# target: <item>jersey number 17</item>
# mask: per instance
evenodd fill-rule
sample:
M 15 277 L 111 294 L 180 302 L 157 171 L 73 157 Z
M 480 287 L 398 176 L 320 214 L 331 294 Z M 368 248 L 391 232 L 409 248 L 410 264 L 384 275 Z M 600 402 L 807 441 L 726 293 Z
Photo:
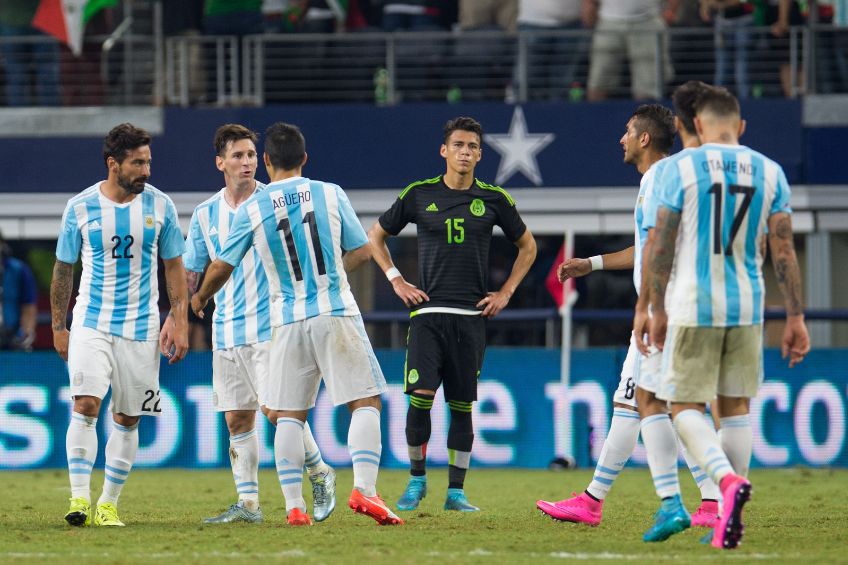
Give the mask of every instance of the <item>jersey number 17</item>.
M 741 205 L 733 218 L 728 240 L 723 253 L 727 256 L 732 256 L 732 248 L 734 240 L 747 214 L 755 192 L 755 187 L 733 184 L 729 184 L 728 189 L 729 193 L 734 196 L 740 194 L 744 195 Z M 723 200 L 724 192 L 722 183 L 713 183 L 707 193 L 713 194 L 714 205 L 713 214 L 714 221 L 713 226 L 713 254 L 722 254 Z

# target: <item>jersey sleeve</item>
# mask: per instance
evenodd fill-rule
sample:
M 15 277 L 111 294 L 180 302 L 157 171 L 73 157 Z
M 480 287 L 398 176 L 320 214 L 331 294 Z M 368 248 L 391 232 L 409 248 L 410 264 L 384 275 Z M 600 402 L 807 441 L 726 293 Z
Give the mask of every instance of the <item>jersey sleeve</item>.
M 74 264 L 78 258 L 82 242 L 82 238 L 78 223 L 76 214 L 70 203 L 66 207 L 62 219 L 62 223 L 57 243 L 56 254 L 57 259 L 65 263 Z
M 341 238 L 340 245 L 343 250 L 348 251 L 361 247 L 368 242 L 367 236 L 346 194 L 341 188 L 337 186 L 336 190 L 339 206 L 339 212 L 341 219 Z
M 496 205 L 497 215 L 497 220 L 496 224 L 500 226 L 506 236 L 511 242 L 515 242 L 523 236 L 527 228 L 520 215 L 514 203 L 512 203 L 505 198 L 499 198 Z
M 770 211 L 770 215 L 778 213 L 786 213 L 791 214 L 792 210 L 790 205 L 791 191 L 783 169 L 778 166 L 777 185 L 775 195 Z
M 652 226 L 656 224 L 656 214 L 660 206 L 668 208 L 678 213 L 682 210 L 684 198 L 684 189 L 678 169 L 676 160 L 665 167 L 660 178 L 655 179 L 654 196 L 656 210 L 654 214 L 654 220 Z
M 408 223 L 415 223 L 415 191 L 411 190 L 399 196 L 390 208 L 379 217 L 378 221 L 382 228 L 391 235 L 397 235 Z
M 210 260 L 210 258 L 197 214 L 197 209 L 192 215 L 187 236 L 185 242 L 185 251 L 183 255 L 183 259 L 186 270 L 196 272 L 202 272 Z
M 236 213 L 228 235 L 221 251 L 218 255 L 218 259 L 223 261 L 234 267 L 238 266 L 245 255 L 253 243 L 254 239 L 254 234 L 249 216 L 247 210 L 248 206 L 245 204 L 240 207 Z
M 663 173 L 666 167 L 662 165 L 657 165 L 658 167 L 651 182 L 647 187 L 643 196 L 642 207 L 642 212 L 643 216 L 642 223 L 642 229 L 648 231 L 656 226 L 656 218 L 658 207 L 658 197 L 659 183 L 661 182 Z
M 159 255 L 164 260 L 172 259 L 179 256 L 183 255 L 185 248 L 185 243 L 179 225 L 175 207 L 171 199 L 166 199 L 165 216 L 162 228 L 159 235 Z

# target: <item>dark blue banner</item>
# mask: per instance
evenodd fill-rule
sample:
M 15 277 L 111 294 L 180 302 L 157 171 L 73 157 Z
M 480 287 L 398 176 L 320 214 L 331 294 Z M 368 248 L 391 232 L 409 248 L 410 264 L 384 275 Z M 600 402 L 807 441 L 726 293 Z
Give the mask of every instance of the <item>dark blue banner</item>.
M 559 352 L 553 349 L 489 349 L 479 385 L 479 401 L 474 404 L 475 440 L 472 465 L 477 466 L 545 467 L 566 439 L 580 465 L 588 466 L 599 456 L 611 415 L 611 396 L 617 385 L 625 350 L 608 349 L 575 351 L 572 364 L 573 383 L 566 389 L 559 381 Z M 799 367 L 789 370 L 776 351 L 768 350 L 765 359 L 766 382 L 752 405 L 751 418 L 754 436 L 753 466 L 815 465 L 848 466 L 846 439 L 846 408 L 848 401 L 848 350 L 813 351 Z M 55 353 L 0 354 L 0 469 L 65 467 L 65 435 L 71 407 L 65 366 Z M 210 353 L 194 353 L 176 366 L 161 365 L 161 416 L 142 418 L 137 465 L 152 467 L 227 467 L 228 434 L 222 416 L 212 409 Z M 377 352 L 391 389 L 383 399 L 383 467 L 405 467 L 408 461 L 404 430 L 407 401 L 402 391 L 403 350 Z M 349 465 L 346 441 L 349 418 L 346 407 L 333 407 L 323 388 L 311 416 L 313 432 L 326 460 L 333 465 Z M 430 463 L 447 464 L 446 438 L 448 414 L 440 394 L 432 408 L 433 430 L 428 452 Z M 261 417 L 259 428 L 262 465 L 273 465 L 273 427 Z M 97 465 L 102 465 L 103 451 L 111 419 L 104 406 L 98 426 L 101 447 Z M 639 445 L 630 462 L 645 464 L 645 450 Z
M 155 138 L 152 146 L 153 168 L 151 183 L 165 191 L 213 191 L 223 184 L 222 174 L 215 168 L 213 137 L 216 127 L 229 122 L 242 123 L 262 133 L 274 121 L 285 121 L 299 125 L 305 134 L 309 159 L 304 173 L 309 177 L 339 183 L 344 188 L 402 188 L 412 181 L 441 174 L 446 167 L 439 153 L 445 121 L 464 114 L 480 120 L 486 133 L 478 177 L 503 187 L 636 186 L 640 179 L 633 166 L 624 164 L 619 142 L 628 119 L 639 103 L 632 101 L 615 101 L 595 104 L 534 103 L 518 106 L 499 104 L 408 104 L 382 108 L 361 104 L 296 105 L 259 108 L 205 109 L 165 109 L 164 134 Z M 105 177 L 100 138 L 51 137 L 46 131 L 43 138 L 0 139 L 0 175 L 3 179 L 0 192 L 77 192 Z M 815 139 L 804 140 L 801 127 L 801 102 L 788 100 L 757 100 L 744 103 L 743 112 L 749 126 L 742 142 L 781 163 L 791 183 L 806 181 L 802 166 L 805 144 L 815 145 Z M 267 180 L 262 165 L 257 178 Z

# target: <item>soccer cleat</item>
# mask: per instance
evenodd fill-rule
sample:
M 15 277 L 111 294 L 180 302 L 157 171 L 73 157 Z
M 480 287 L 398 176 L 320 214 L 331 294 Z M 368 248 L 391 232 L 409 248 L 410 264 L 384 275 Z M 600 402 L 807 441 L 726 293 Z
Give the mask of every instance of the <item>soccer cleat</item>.
M 263 515 L 260 507 L 253 511 L 249 509 L 244 505 L 244 501 L 240 501 L 232 505 L 220 515 L 203 519 L 203 524 L 219 524 L 239 522 L 254 523 L 260 524 L 263 523 Z
M 720 485 L 724 506 L 723 511 L 714 528 L 714 533 L 711 546 L 721 549 L 732 549 L 738 546 L 744 534 L 744 526 L 741 519 L 743 506 L 750 500 L 752 492 L 752 485 L 747 479 L 731 473 L 723 478 Z
M 91 510 L 89 500 L 83 497 L 74 497 L 69 499 L 70 503 L 69 509 L 64 518 L 69 525 L 78 527 L 89 526 L 91 523 Z
M 554 502 L 550 502 L 542 500 L 537 501 L 536 506 L 541 512 L 557 521 L 562 521 L 586 524 L 590 526 L 598 526 L 602 520 L 603 500 L 596 501 L 584 492 L 579 495 L 572 493 L 572 498 Z
M 709 500 L 704 500 L 695 512 L 691 517 L 691 527 L 700 527 L 713 528 L 718 520 L 719 509 L 717 501 Z
M 97 526 L 113 526 L 122 527 L 126 525 L 119 519 L 116 506 L 112 503 L 108 503 L 97 504 L 94 519 L 94 524 Z
M 659 509 L 654 516 L 655 524 L 644 533 L 643 537 L 643 541 L 648 542 L 657 542 L 666 540 L 673 535 L 682 531 L 690 527 L 691 523 L 691 519 L 689 514 L 683 505 L 679 494 L 663 500 Z
M 287 523 L 291 526 L 312 526 L 313 524 L 307 513 L 303 511 L 298 508 L 294 508 L 288 512 L 287 519 Z
M 404 492 L 399 499 L 397 503 L 398 510 L 407 511 L 416 509 L 422 499 L 426 497 L 427 491 L 427 487 L 426 476 L 411 476 Z
M 465 512 L 475 512 L 480 510 L 479 508 L 469 503 L 464 493 L 463 489 L 450 488 L 449 487 L 444 505 L 444 510 L 449 510 Z
M 348 503 L 350 508 L 356 513 L 367 515 L 377 521 L 379 525 L 404 525 L 403 519 L 401 519 L 390 510 L 380 496 L 367 497 L 355 487 L 351 493 Z
M 336 475 L 332 468 L 327 467 L 328 471 L 308 476 L 312 485 L 313 501 L 313 515 L 316 522 L 321 522 L 328 518 L 332 513 L 335 507 L 336 501 L 335 495 Z

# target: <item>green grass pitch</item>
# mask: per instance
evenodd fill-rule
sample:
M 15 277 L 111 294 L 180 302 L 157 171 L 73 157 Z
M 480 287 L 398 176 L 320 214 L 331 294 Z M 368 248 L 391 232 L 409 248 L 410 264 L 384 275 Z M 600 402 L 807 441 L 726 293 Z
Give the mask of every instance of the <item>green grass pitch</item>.
M 585 488 L 592 471 L 555 472 L 540 470 L 470 470 L 465 493 L 484 511 L 468 515 L 442 511 L 447 480 L 446 469 L 436 468 L 429 471 L 429 493 L 418 510 L 401 514 L 408 524 L 398 527 L 379 527 L 367 517 L 352 514 L 346 503 L 353 479 L 350 470 L 339 471 L 337 509 L 328 520 L 309 528 L 286 527 L 282 497 L 273 469 L 260 472 L 260 495 L 266 520 L 263 525 L 201 526 L 201 517 L 218 513 L 234 500 L 235 493 L 229 471 L 134 470 L 120 500 L 120 511 L 127 528 L 71 528 L 63 522 L 69 491 L 65 470 L 0 473 L 0 562 L 115 563 L 261 561 L 292 561 L 298 563 L 423 563 L 436 562 L 497 563 L 562 562 L 572 560 L 603 562 L 705 561 L 729 559 L 734 562 L 794 561 L 839 563 L 848 560 L 848 470 L 755 470 L 750 474 L 754 487 L 753 499 L 746 509 L 746 536 L 740 549 L 724 552 L 699 544 L 703 529 L 688 530 L 663 543 L 646 545 L 640 539 L 658 505 L 647 470 L 627 468 L 618 479 L 606 502 L 603 523 L 597 528 L 555 522 L 540 515 L 534 505 L 536 498 L 558 499 Z M 405 471 L 382 471 L 379 491 L 393 504 L 406 482 Z M 699 496 L 686 469 L 680 468 L 686 506 L 694 510 Z M 94 497 L 98 496 L 103 477 L 102 471 L 93 474 Z

